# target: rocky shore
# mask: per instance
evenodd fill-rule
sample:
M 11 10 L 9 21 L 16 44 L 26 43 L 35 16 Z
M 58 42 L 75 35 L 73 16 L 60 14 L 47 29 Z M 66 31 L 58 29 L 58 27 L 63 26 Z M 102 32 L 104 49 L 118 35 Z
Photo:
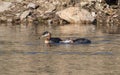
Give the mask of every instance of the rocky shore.
M 113 24 L 118 25 L 120 24 L 119 19 L 120 21 L 120 10 L 119 12 L 120 7 L 119 3 L 120 3 L 118 0 L 115 0 L 114 2 L 106 0 L 4 0 L 0 1 L 0 22 L 17 23 L 37 23 L 54 24 L 58 24 L 75 23 L 87 23 L 104 24 L 108 24 L 115 23 Z

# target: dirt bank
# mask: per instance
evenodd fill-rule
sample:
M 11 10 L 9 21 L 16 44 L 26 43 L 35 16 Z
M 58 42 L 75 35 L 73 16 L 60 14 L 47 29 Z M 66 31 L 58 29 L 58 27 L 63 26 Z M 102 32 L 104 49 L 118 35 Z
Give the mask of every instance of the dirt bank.
M 76 0 L 13 0 L 9 1 L 4 0 L 0 1 L 0 22 L 18 23 L 41 23 L 52 24 L 56 24 L 73 23 L 68 21 L 70 20 L 66 20 L 64 17 L 62 18 L 58 15 L 55 13 L 57 12 L 65 9 L 71 7 L 76 7 L 80 9 L 84 9 L 88 11 L 90 14 L 90 15 L 94 16 L 94 21 L 91 23 L 100 24 L 105 24 L 105 23 L 109 24 L 114 23 L 115 25 L 119 25 L 120 11 L 119 12 L 120 7 L 119 6 L 120 2 L 117 0 L 114 1 L 114 2 L 111 0 L 80 0 L 82 1 Z M 90 22 L 86 22 L 87 17 L 85 20 L 85 21 L 79 23 L 88 23 Z M 67 12 L 69 15 L 70 10 Z M 77 12 L 79 11 L 75 11 L 73 12 Z M 72 15 L 69 17 L 73 17 Z M 76 21 L 75 18 L 74 20 Z M 78 18 L 77 20 L 79 21 Z M 77 14 L 79 14 L 78 12 Z

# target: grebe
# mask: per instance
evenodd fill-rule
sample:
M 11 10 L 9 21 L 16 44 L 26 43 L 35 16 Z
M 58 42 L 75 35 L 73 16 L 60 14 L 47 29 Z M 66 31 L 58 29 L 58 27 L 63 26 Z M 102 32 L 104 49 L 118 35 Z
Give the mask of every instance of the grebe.
M 42 35 L 42 37 L 45 37 L 45 41 L 43 41 L 47 44 L 52 43 L 60 43 L 62 40 L 59 38 L 55 38 L 51 37 L 51 33 L 47 31 L 45 31 Z
M 52 44 L 56 43 L 61 44 L 90 44 L 92 42 L 89 40 L 84 38 L 80 38 L 74 39 L 75 40 L 69 39 L 63 40 L 59 38 L 55 38 L 51 37 L 51 33 L 47 31 L 45 31 L 42 35 L 42 37 L 45 37 L 45 39 L 44 43 L 48 44 Z

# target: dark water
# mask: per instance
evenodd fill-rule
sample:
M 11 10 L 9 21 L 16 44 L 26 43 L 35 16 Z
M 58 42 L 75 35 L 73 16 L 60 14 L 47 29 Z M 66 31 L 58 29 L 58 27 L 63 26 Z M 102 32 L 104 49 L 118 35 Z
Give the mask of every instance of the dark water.
M 0 27 L 0 75 L 120 75 L 120 45 L 120 34 L 115 34 L 120 32 L 118 31 L 120 30 L 113 29 L 113 31 L 110 30 L 105 28 L 106 30 L 97 27 L 93 25 L 72 25 L 54 26 L 34 25 L 29 25 L 31 24 L 25 25 L 6 25 L 1 24 Z M 90 39 L 93 43 L 89 45 L 56 45 L 48 46 L 43 43 L 43 38 L 38 39 L 42 33 L 42 32 L 47 31 L 45 30 L 52 32 L 52 36 L 57 37 L 64 39 L 71 37 L 72 38 L 84 37 Z M 113 32 L 111 35 L 109 31 Z

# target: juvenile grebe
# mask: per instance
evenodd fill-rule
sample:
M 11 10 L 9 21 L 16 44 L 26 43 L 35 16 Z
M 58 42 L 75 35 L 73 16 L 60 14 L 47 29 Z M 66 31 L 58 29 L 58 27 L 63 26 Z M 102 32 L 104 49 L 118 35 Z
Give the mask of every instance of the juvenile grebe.
M 47 31 L 45 31 L 42 35 L 42 37 L 45 37 L 45 41 L 43 41 L 47 44 L 59 43 L 64 44 L 90 44 L 92 42 L 89 40 L 84 38 L 80 38 L 74 39 L 75 40 L 69 39 L 63 40 L 59 38 L 55 38 L 51 37 L 51 33 Z

